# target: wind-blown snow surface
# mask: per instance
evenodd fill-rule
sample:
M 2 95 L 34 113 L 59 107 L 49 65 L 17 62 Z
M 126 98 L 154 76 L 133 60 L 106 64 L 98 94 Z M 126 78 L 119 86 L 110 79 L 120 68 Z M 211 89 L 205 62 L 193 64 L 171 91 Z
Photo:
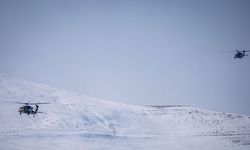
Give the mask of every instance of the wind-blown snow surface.
M 99 150 L 112 149 L 117 150 L 122 149 L 131 150 L 151 150 L 155 149 L 160 150 L 173 149 L 195 149 L 216 149 L 220 150 L 225 149 L 250 149 L 250 117 L 240 115 L 221 112 L 217 112 L 195 108 L 179 106 L 144 106 L 130 105 L 101 100 L 82 95 L 77 94 L 24 80 L 12 78 L 6 75 L 0 74 L 0 150 L 31 149 L 41 150 L 70 149 Z M 46 112 L 35 116 L 25 114 L 19 115 L 18 110 L 20 104 L 3 103 L 6 102 L 28 102 L 49 102 L 52 104 L 46 105 L 40 105 L 39 111 Z

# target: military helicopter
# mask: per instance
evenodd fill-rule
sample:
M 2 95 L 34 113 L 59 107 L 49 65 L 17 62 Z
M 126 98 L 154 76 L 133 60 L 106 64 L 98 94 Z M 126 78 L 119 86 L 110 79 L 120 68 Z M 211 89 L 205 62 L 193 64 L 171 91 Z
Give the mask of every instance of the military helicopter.
M 18 111 L 20 114 L 21 115 L 23 113 L 25 113 L 29 115 L 32 114 L 34 118 L 38 113 L 44 113 L 42 112 L 38 112 L 39 105 L 42 104 L 51 104 L 46 102 L 44 103 L 27 103 L 13 102 L 14 103 L 18 104 L 22 104 L 24 105 L 20 107 Z M 35 109 L 31 106 L 29 105 L 35 105 Z
M 250 52 L 250 50 L 241 50 L 235 49 L 235 51 L 223 51 L 226 52 L 236 52 L 234 56 L 234 60 L 235 59 L 239 58 L 240 59 L 244 57 L 245 56 L 249 56 L 245 53 L 248 52 Z

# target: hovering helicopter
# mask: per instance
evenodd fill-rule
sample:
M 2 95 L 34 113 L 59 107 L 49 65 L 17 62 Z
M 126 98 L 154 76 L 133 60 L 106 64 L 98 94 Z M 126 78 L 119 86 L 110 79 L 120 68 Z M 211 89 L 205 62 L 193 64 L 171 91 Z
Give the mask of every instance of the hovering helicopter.
M 39 113 L 44 113 L 42 112 L 38 112 L 39 105 L 42 104 L 51 104 L 46 102 L 47 103 L 25 103 L 15 102 L 13 103 L 20 104 L 24 104 L 24 105 L 20 107 L 18 111 L 20 114 L 21 115 L 23 113 L 25 113 L 29 115 L 32 114 L 33 116 L 34 118 L 35 116 L 35 115 Z M 29 105 L 35 105 L 35 109 L 31 106 Z
M 241 50 L 235 49 L 235 51 L 224 51 L 227 52 L 236 52 L 234 56 L 234 60 L 235 59 L 239 58 L 240 59 L 244 57 L 245 56 L 249 56 L 245 53 L 248 52 L 250 52 L 250 50 Z

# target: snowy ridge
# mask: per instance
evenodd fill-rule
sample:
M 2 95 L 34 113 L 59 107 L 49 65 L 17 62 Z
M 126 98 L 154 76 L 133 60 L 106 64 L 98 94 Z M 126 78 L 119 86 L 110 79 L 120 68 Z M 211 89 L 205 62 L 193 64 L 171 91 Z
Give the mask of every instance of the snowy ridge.
M 158 138 L 162 136 L 177 136 L 181 135 L 190 136 L 230 136 L 229 141 L 239 141 L 235 143 L 245 147 L 243 148 L 249 148 L 250 142 L 250 117 L 241 115 L 221 112 L 216 112 L 203 109 L 189 107 L 177 105 L 175 106 L 147 106 L 131 105 L 101 100 L 63 90 L 50 87 L 46 85 L 38 84 L 29 81 L 12 78 L 6 75 L 0 74 L 0 121 L 0 139 L 13 138 L 14 132 L 18 136 L 27 137 L 35 135 L 41 138 L 52 138 L 61 134 L 65 136 L 77 135 L 78 138 L 83 136 L 88 138 L 95 137 L 101 137 L 109 139 L 113 137 L 129 137 Z M 40 107 L 40 111 L 46 112 L 46 114 L 40 114 L 35 117 L 29 116 L 25 114 L 20 115 L 16 112 L 21 105 L 2 103 L 3 102 L 28 102 L 26 101 L 39 102 L 50 102 L 50 105 L 44 105 Z M 0 149 L 4 147 L 4 143 L 0 143 Z

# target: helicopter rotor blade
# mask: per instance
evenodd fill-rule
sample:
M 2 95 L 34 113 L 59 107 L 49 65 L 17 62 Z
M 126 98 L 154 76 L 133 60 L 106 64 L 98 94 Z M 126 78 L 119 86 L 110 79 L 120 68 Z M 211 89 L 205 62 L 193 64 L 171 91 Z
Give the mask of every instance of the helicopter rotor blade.
M 2 102 L 4 103 L 8 103 L 21 104 L 30 104 L 28 103 L 16 102 Z
M 47 102 L 39 103 L 32 103 L 26 102 L 28 103 L 18 102 L 2 102 L 5 103 L 9 103 L 22 104 L 29 105 L 33 105 L 46 104 L 51 104 Z
M 235 51 L 221 51 L 224 53 L 233 53 L 231 52 L 235 53 Z
M 241 52 L 241 51 L 237 49 L 234 50 L 239 53 Z
M 42 102 L 44 103 L 25 103 L 23 104 L 34 105 L 47 104 L 51 104 L 47 102 Z
M 225 53 L 229 53 L 234 52 L 235 53 L 236 52 L 241 53 L 245 51 L 246 52 L 250 52 L 250 50 L 240 50 L 236 49 L 233 51 L 234 50 L 224 51 L 221 52 Z
M 39 104 L 51 104 L 48 102 L 45 102 L 41 103 L 33 103 L 38 105 Z

